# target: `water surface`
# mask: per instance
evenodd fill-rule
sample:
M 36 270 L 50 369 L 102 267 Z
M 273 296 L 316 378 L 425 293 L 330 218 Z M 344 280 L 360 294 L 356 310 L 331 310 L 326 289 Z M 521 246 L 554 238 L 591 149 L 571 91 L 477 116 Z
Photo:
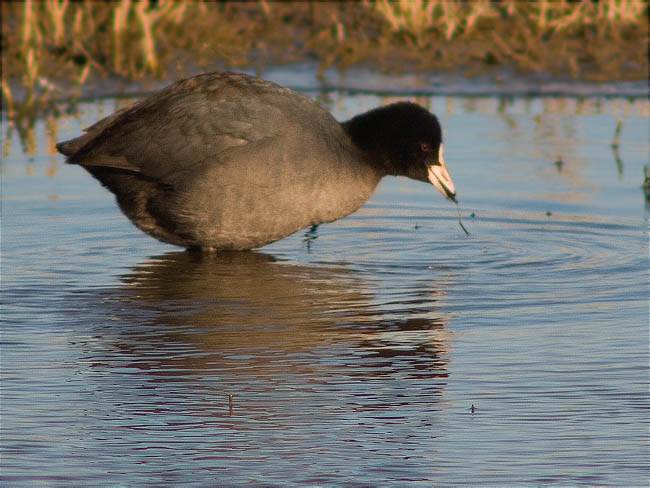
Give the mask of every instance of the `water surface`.
M 65 165 L 53 149 L 54 141 L 77 136 L 82 128 L 126 102 L 116 98 L 81 103 L 79 115 L 37 122 L 34 132 L 22 142 L 3 119 L 2 208 L 2 484 L 10 486 L 229 484 L 511 485 L 542 484 L 648 486 L 648 211 L 641 185 L 648 156 L 648 100 L 620 98 L 512 98 L 403 95 L 437 112 L 444 129 L 446 161 L 455 180 L 467 237 L 458 226 L 456 211 L 432 186 L 403 179 L 385 179 L 361 211 L 309 234 L 307 229 L 255 252 L 197 256 L 158 242 L 136 230 L 118 210 L 111 195 L 80 168 Z M 371 94 L 313 91 L 339 120 L 394 99 Z M 617 152 L 610 145 L 618 118 L 624 122 Z

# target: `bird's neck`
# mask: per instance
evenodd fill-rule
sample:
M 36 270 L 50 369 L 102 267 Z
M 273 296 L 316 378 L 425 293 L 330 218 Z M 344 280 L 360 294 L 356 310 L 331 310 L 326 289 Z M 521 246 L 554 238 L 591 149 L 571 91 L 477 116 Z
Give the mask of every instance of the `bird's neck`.
M 379 108 L 356 116 L 342 124 L 342 125 L 354 144 L 364 156 L 366 162 L 374 168 L 381 176 L 398 174 L 389 150 L 390 146 L 389 136 L 388 136 L 390 124 L 389 115 L 386 111 Z

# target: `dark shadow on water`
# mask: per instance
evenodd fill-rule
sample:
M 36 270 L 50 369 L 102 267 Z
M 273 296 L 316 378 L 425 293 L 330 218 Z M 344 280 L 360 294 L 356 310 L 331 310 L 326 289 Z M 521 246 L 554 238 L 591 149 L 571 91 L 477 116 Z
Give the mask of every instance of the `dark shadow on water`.
M 158 371 L 172 368 L 180 374 L 202 374 L 221 370 L 252 377 L 297 373 L 318 376 L 346 368 L 347 375 L 368 377 L 384 377 L 396 374 L 421 377 L 446 377 L 447 354 L 445 323 L 436 313 L 435 302 L 438 290 L 430 290 L 430 312 L 423 313 L 421 302 L 416 310 L 409 310 L 409 304 L 383 303 L 377 299 L 372 283 L 344 265 L 315 266 L 279 261 L 268 255 L 256 252 L 239 252 L 204 255 L 185 252 L 173 252 L 147 260 L 122 277 L 123 286 L 117 289 L 102 290 L 98 296 L 79 296 L 83 301 L 97 302 L 102 320 L 95 327 L 97 334 L 115 341 L 105 346 L 131 358 L 129 366 Z

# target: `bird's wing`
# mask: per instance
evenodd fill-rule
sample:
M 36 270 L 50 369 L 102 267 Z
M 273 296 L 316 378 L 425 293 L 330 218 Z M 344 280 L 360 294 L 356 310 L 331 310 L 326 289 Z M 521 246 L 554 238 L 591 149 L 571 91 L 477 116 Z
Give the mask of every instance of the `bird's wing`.
M 68 156 L 68 162 L 85 166 L 99 166 L 117 168 L 139 173 L 145 177 L 165 183 L 171 183 L 183 174 L 205 164 L 218 164 L 220 154 L 229 149 L 270 138 L 281 138 L 299 130 L 300 126 L 314 109 L 314 102 L 285 88 L 258 79 L 236 74 L 215 73 L 191 78 L 176 83 L 155 95 L 109 116 L 89 127 L 81 137 L 59 144 L 59 150 Z

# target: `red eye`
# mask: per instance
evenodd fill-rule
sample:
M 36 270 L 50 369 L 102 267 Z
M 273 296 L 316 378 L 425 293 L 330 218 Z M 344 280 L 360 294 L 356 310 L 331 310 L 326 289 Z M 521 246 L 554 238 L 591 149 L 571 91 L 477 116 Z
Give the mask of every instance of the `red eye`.
M 423 143 L 421 145 L 421 151 L 424 152 L 430 152 L 431 150 L 431 146 L 429 144 Z

